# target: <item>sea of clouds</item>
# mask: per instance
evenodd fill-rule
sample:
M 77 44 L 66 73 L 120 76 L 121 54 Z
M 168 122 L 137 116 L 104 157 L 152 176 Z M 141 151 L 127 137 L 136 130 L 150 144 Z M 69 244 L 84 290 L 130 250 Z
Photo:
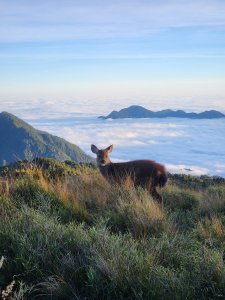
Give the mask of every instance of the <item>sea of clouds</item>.
M 175 172 L 198 175 L 207 174 L 225 176 L 225 155 L 224 151 L 225 143 L 225 120 L 198 120 L 178 119 L 174 118 L 170 119 L 141 119 L 103 120 L 99 119 L 95 116 L 86 117 L 82 116 L 78 116 L 65 120 L 48 120 L 40 122 L 32 122 L 36 127 L 56 135 L 63 137 L 69 141 L 78 145 L 88 154 L 93 155 L 90 150 L 90 146 L 93 142 L 100 148 L 106 147 L 113 143 L 114 149 L 111 155 L 112 160 L 119 161 L 138 159 L 150 159 L 165 163 L 170 172 Z
M 84 102 L 80 103 L 71 101 L 57 102 L 40 100 L 32 103 L 26 102 L 12 102 L 5 103 L 4 107 L 0 104 L 0 110 L 7 110 L 24 119 L 36 128 L 64 138 L 69 141 L 79 146 L 87 153 L 94 156 L 90 150 L 90 144 L 96 144 L 100 149 L 113 143 L 114 149 L 110 157 L 114 161 L 121 161 L 137 159 L 151 159 L 165 164 L 169 171 L 176 173 L 183 173 L 197 175 L 205 174 L 223 176 L 225 177 L 225 119 L 207 120 L 198 120 L 171 118 L 163 119 L 139 119 L 103 120 L 98 118 L 99 115 L 109 113 L 113 108 L 109 109 L 110 102 L 106 102 L 101 106 L 97 103 Z M 145 107 L 158 109 L 156 103 L 149 105 L 146 103 Z M 119 102 L 115 104 L 119 106 Z M 95 113 L 99 110 L 99 114 Z

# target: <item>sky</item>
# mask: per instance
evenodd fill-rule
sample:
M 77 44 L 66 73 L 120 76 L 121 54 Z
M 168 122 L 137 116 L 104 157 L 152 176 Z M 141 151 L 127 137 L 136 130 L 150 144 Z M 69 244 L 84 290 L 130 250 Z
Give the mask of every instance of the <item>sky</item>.
M 118 161 L 143 157 L 155 159 L 166 164 L 169 169 L 175 172 L 192 170 L 196 175 L 208 173 L 225 176 L 225 159 L 222 151 L 224 143 L 224 120 L 201 121 L 179 120 L 137 120 L 100 121 L 97 117 L 136 103 L 152 110 L 168 109 L 183 109 L 187 111 L 201 111 L 209 109 L 216 109 L 225 113 L 225 0 L 219 0 L 93 0 L 0 0 L 0 111 L 8 111 L 20 117 L 39 129 L 45 130 L 62 137 L 79 146 L 90 154 L 90 143 L 96 143 L 99 147 L 113 143 L 115 147 L 112 158 Z
M 10 101 L 29 101 L 35 103 L 40 100 L 51 101 L 74 101 L 82 105 L 82 101 L 90 100 L 99 105 L 105 101 L 110 101 L 113 110 L 114 100 L 118 109 L 123 107 L 123 102 L 137 104 L 142 101 L 147 101 L 151 100 L 164 102 L 163 106 L 171 107 L 170 103 L 176 102 L 180 108 L 201 102 L 203 107 L 210 108 L 216 103 L 218 108 L 225 109 L 225 0 L 172 0 L 168 1 L 164 0 L 116 0 L 112 1 L 104 0 L 41 0 L 37 1 L 23 0 L 0 0 L 0 101 L 6 104 Z

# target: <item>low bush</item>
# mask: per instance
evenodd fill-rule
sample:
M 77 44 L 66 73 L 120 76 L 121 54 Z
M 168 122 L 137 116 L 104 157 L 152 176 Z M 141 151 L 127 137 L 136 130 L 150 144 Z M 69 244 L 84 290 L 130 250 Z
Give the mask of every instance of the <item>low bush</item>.
M 164 205 L 169 209 L 173 210 L 177 210 L 177 209 L 186 211 L 189 210 L 193 210 L 197 208 L 199 204 L 200 196 L 200 194 L 194 191 L 185 189 L 181 189 L 177 187 L 173 186 L 169 186 L 165 190 L 163 194 L 164 196 Z

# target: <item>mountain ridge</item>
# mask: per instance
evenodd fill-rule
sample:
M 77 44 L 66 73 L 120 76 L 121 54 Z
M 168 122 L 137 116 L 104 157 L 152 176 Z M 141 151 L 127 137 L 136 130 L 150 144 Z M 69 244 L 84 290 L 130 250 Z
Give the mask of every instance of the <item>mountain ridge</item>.
M 186 112 L 183 110 L 178 110 L 166 109 L 158 111 L 154 112 L 156 111 L 149 110 L 141 106 L 137 105 L 132 105 L 132 106 L 116 111 L 115 110 L 106 116 L 101 116 L 98 118 L 105 119 L 113 119 L 134 118 L 166 118 L 170 117 L 179 118 L 200 119 L 210 119 L 225 118 L 225 114 L 222 113 L 216 110 L 207 110 L 199 113 L 191 112 Z
M 64 139 L 48 133 L 47 132 L 38 130 L 33 127 L 21 119 L 10 113 L 5 111 L 0 114 L 0 165 L 12 163 L 17 161 L 26 159 L 31 160 L 35 158 L 40 157 L 52 158 L 60 161 L 69 160 L 73 160 L 79 162 L 93 162 L 92 158 L 84 153 L 79 147 L 69 142 Z

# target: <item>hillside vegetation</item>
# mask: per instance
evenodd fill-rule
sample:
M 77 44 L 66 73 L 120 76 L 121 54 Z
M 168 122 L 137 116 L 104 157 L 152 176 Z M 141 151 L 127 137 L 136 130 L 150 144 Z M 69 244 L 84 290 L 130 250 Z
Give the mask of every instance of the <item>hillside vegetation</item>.
M 92 165 L 65 163 L 61 164 L 50 160 L 38 160 L 31 163 L 21 163 L 8 168 L 1 168 L 0 175 L 0 293 L 4 299 L 59 299 L 225 299 L 225 184 L 223 179 L 203 177 L 199 178 L 175 175 L 170 177 L 170 182 L 163 191 L 164 207 L 160 207 L 145 190 L 134 188 L 128 178 L 123 186 L 110 186 Z
M 0 145 L 1 149 L 0 154 L 0 166 L 4 165 L 4 161 L 8 164 L 20 160 L 31 160 L 37 157 L 46 157 L 55 159 L 60 161 L 69 160 L 88 163 L 93 162 L 92 158 L 84 153 L 78 146 L 74 145 L 59 137 L 50 134 L 46 132 L 41 131 L 34 128 L 27 123 L 12 114 L 3 111 L 0 115 Z

